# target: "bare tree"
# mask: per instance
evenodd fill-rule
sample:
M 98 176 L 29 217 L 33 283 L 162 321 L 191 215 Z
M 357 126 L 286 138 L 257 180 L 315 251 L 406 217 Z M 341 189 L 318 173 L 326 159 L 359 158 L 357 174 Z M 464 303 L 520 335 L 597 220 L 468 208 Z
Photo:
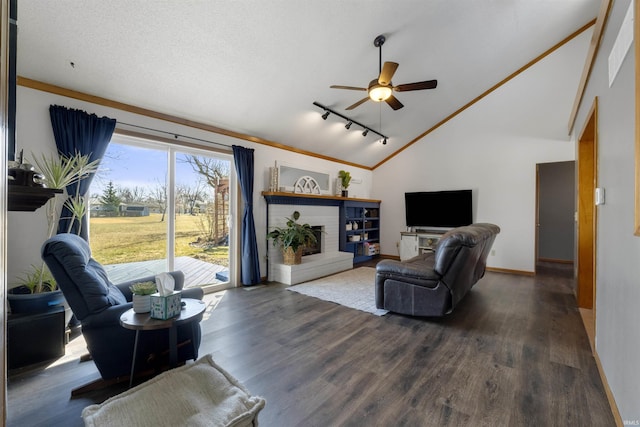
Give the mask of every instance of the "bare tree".
M 206 188 L 204 182 L 200 180 L 195 184 L 190 186 L 188 185 L 178 185 L 176 189 L 176 201 L 180 200 L 184 205 L 186 209 L 190 215 L 195 215 L 195 207 L 198 202 L 203 202 L 205 198 L 205 192 Z
M 161 211 L 161 222 L 165 221 L 164 220 L 167 207 L 167 187 L 166 180 L 163 182 L 156 180 L 156 183 L 154 187 L 150 189 L 148 200 L 151 203 Z
M 213 228 L 214 226 L 213 235 L 217 241 L 227 235 L 227 227 L 224 215 L 226 211 L 226 197 L 228 196 L 229 186 L 230 162 L 218 159 L 192 155 L 185 155 L 181 161 L 188 163 L 196 173 L 200 174 L 206 181 L 206 182 L 214 191 Z M 222 226 L 219 225 L 222 221 Z
M 131 204 L 134 203 L 140 203 L 144 202 L 145 198 L 145 189 L 139 186 L 135 186 L 131 188 L 118 186 L 117 189 L 117 194 L 121 199 L 123 203 Z

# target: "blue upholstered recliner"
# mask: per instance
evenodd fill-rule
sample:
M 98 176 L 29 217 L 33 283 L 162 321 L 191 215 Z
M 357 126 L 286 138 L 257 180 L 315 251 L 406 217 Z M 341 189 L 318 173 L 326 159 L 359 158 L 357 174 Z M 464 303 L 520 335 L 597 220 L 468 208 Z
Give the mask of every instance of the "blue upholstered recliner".
M 123 328 L 119 322 L 121 314 L 132 307 L 132 295 L 128 287 L 134 282 L 154 280 L 154 277 L 138 278 L 128 282 L 115 285 L 110 282 L 104 269 L 91 255 L 90 247 L 85 240 L 75 234 L 59 234 L 44 242 L 41 254 L 43 259 L 52 273 L 77 319 L 81 322 L 82 330 L 90 354 L 104 380 L 110 380 L 129 376 L 133 354 L 135 331 Z M 136 365 L 136 373 L 156 368 L 166 356 L 169 343 L 168 329 L 145 331 L 139 337 Z M 180 345 L 178 353 L 178 361 L 196 359 L 201 337 L 199 322 L 202 319 L 177 327 L 178 344 L 190 340 L 196 345 Z M 202 299 L 203 293 L 201 288 L 182 289 L 182 298 Z M 181 271 L 171 273 L 175 280 L 176 290 L 181 290 L 184 283 L 184 276 Z

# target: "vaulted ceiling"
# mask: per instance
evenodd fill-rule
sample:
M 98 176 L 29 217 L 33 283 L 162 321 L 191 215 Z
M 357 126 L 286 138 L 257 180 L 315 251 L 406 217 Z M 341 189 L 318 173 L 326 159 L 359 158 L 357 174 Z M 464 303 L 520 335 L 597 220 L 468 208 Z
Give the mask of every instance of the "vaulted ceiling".
M 600 0 L 485 0 L 463 1 L 441 0 L 347 0 L 311 1 L 289 0 L 144 1 L 124 0 L 20 0 L 18 7 L 18 75 L 27 78 L 175 116 L 351 163 L 371 168 L 430 129 L 438 123 L 594 19 L 598 12 Z M 331 84 L 366 87 L 378 74 L 379 51 L 372 43 L 380 33 L 386 37 L 381 60 L 400 63 L 393 79 L 393 85 L 433 79 L 438 79 L 437 89 L 394 93 L 405 107 L 395 111 L 385 104 L 368 101 L 350 112 L 344 109 L 365 96 L 366 92 L 332 89 Z M 373 132 L 363 138 L 361 128 L 355 125 L 346 131 L 345 121 L 332 114 L 325 122 L 315 101 L 390 137 L 385 146 Z

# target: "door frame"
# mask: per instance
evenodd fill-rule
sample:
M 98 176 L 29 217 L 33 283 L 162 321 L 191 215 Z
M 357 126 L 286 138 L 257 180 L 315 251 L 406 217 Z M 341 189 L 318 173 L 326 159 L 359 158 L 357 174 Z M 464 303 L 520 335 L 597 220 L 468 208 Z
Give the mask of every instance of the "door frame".
M 0 297 L 0 339 L 2 351 L 0 353 L 0 380 L 2 384 L 0 391 L 0 425 L 6 425 L 7 403 L 6 389 L 7 379 L 6 327 L 7 323 L 6 291 L 7 281 L 6 269 L 7 259 L 7 244 L 6 240 L 7 226 L 7 183 L 6 178 L 0 185 L 0 223 L 2 240 L 0 244 Z M 8 111 L 9 95 L 8 91 L 9 81 L 9 18 L 9 0 L 0 0 L 0 79 L 2 83 L 0 89 L 0 169 L 7 170 L 7 147 L 9 142 Z
M 573 238 L 574 242 L 574 248 L 572 260 L 558 259 L 552 259 L 541 257 L 539 253 L 541 220 L 540 219 L 540 201 L 544 199 L 545 195 L 542 192 L 541 183 L 540 185 L 541 178 L 540 167 L 543 165 L 563 163 L 572 163 L 571 159 L 566 161 L 536 163 L 536 181 L 535 204 L 535 256 L 534 271 L 537 271 L 538 262 L 552 262 L 562 264 L 571 264 L 575 266 L 576 261 L 575 240 L 576 239 L 575 228 L 576 223 L 575 218 L 573 224 L 574 230 L 574 234 Z M 575 196 L 577 183 L 574 181 L 573 186 L 574 198 Z M 575 167 L 575 161 L 573 161 L 574 165 L 574 170 L 578 171 Z M 574 206 L 574 213 L 576 208 Z
M 588 114 L 584 125 L 576 144 L 577 159 L 576 164 L 577 199 L 576 204 L 577 209 L 576 270 L 576 297 L 579 308 L 592 309 L 594 314 L 593 318 L 595 323 L 596 279 L 597 235 L 597 209 L 595 205 L 595 189 L 597 185 L 597 150 L 598 134 L 597 130 L 598 124 L 598 100 L 596 96 Z
M 182 141 L 116 127 L 113 137 L 116 143 L 165 151 L 168 157 L 167 184 L 170 189 L 168 196 L 168 206 L 166 214 L 173 218 L 175 214 L 173 201 L 174 197 L 175 178 L 173 172 L 175 168 L 175 153 L 179 152 L 209 156 L 217 156 L 229 161 L 230 167 L 229 185 L 230 191 L 228 209 L 229 251 L 229 280 L 226 285 L 211 285 L 202 287 L 205 293 L 215 292 L 230 288 L 241 286 L 240 277 L 240 247 L 241 242 L 240 229 L 236 224 L 240 224 L 241 220 L 239 217 L 241 196 L 232 151 L 217 149 L 200 144 Z M 175 242 L 174 238 L 175 226 L 172 221 L 167 221 L 167 267 L 169 271 L 174 270 Z

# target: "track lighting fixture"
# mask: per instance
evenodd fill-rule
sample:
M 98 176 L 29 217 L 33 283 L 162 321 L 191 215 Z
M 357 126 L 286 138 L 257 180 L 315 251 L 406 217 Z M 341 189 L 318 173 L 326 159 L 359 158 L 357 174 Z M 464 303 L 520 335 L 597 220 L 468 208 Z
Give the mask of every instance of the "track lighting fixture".
M 343 119 L 347 122 L 344 128 L 349 129 L 354 124 L 364 129 L 362 133 L 363 137 L 367 136 L 369 132 L 371 132 L 381 137 L 380 142 L 386 144 L 388 137 L 376 131 L 371 128 L 351 119 L 350 118 L 327 107 L 317 102 L 313 102 L 314 105 L 324 110 L 324 112 L 321 117 L 326 120 L 331 113 Z

